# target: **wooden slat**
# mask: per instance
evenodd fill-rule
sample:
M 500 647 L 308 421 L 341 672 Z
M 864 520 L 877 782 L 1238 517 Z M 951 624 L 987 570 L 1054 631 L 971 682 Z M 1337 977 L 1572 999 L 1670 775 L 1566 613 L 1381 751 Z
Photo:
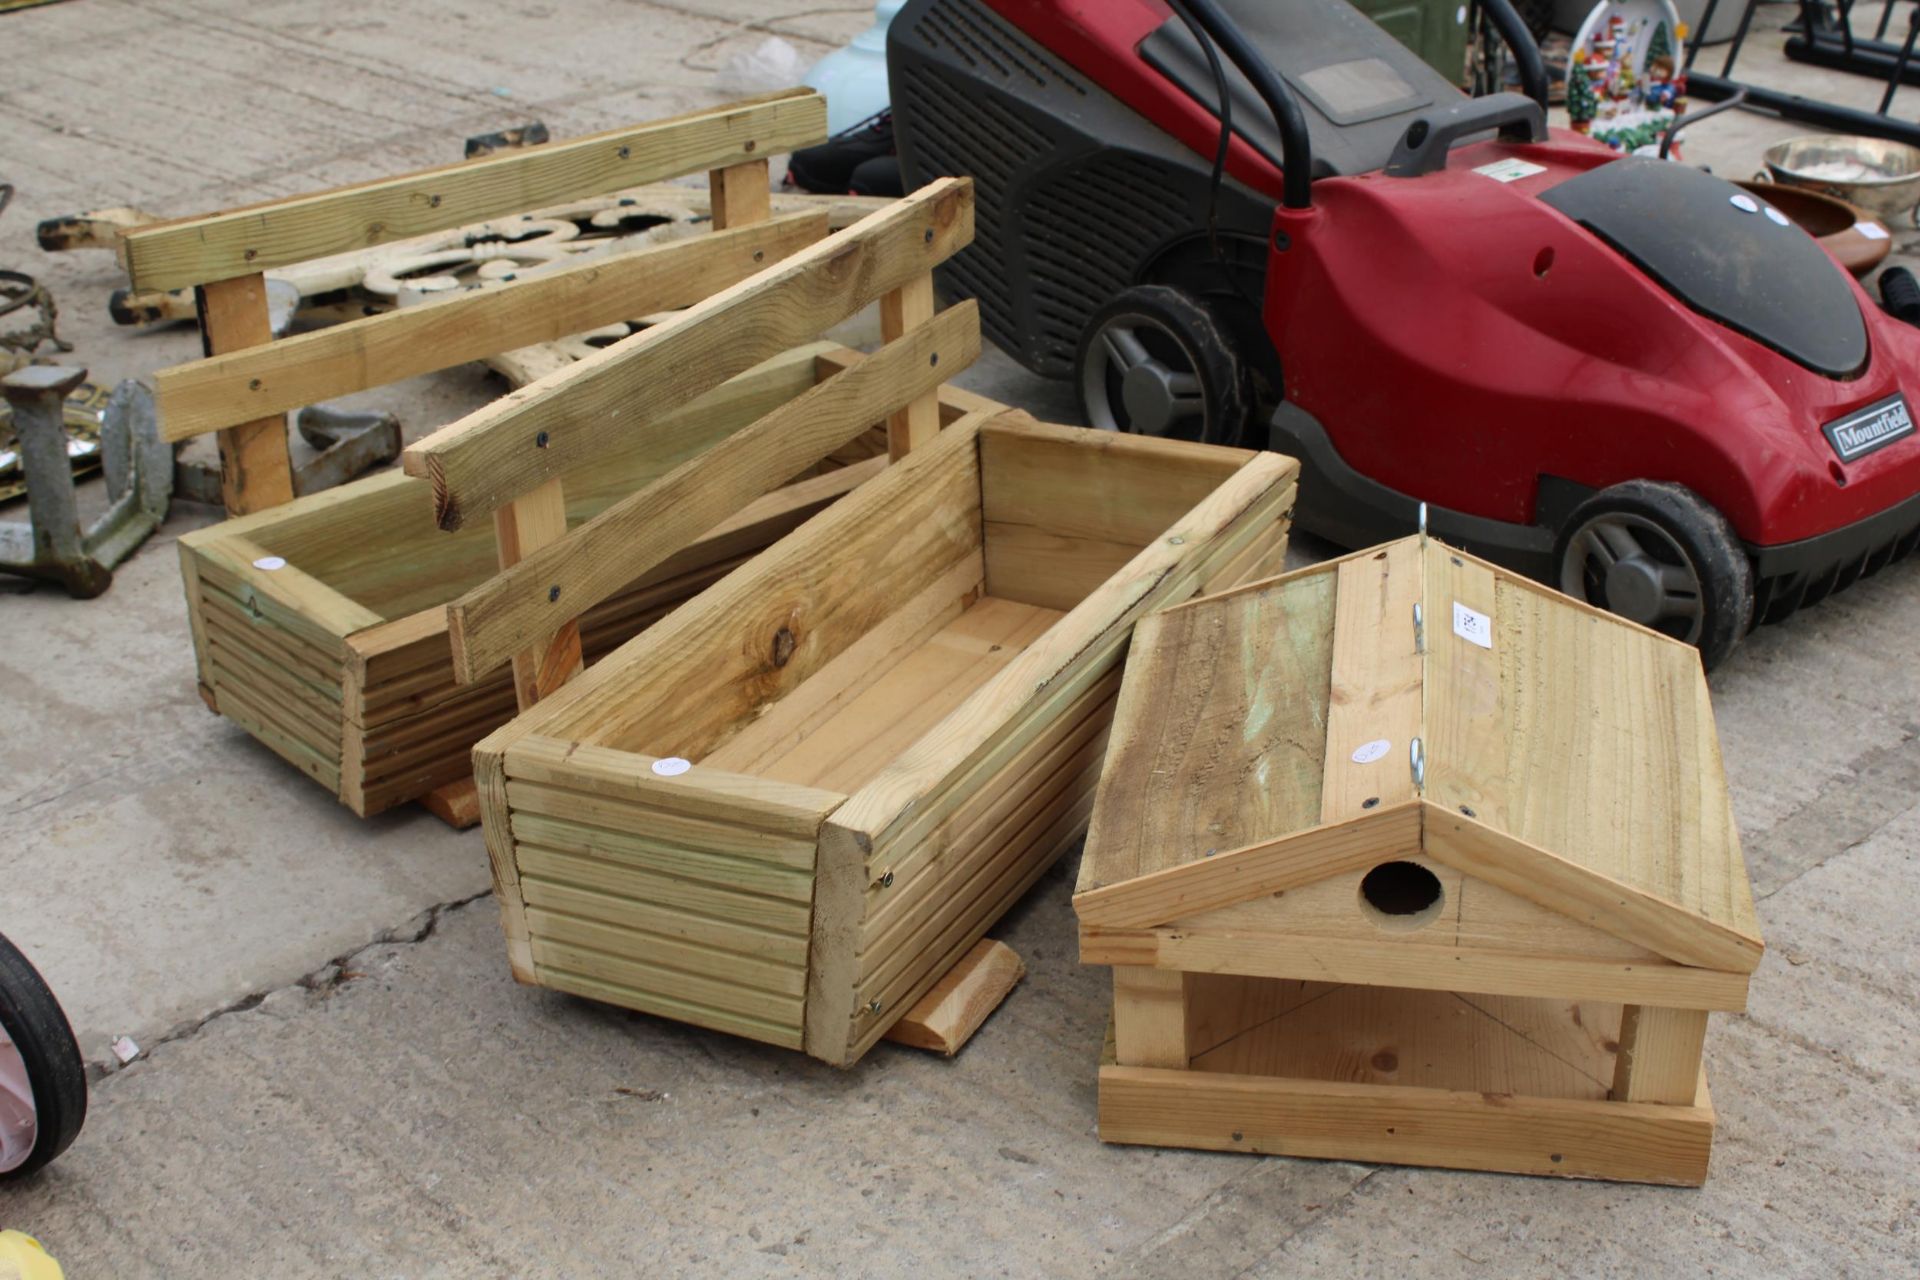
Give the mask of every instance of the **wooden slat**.
M 825 137 L 825 101 L 810 90 L 794 90 L 642 125 L 243 208 L 142 226 L 126 233 L 119 243 L 134 290 L 166 290 L 242 276 L 294 263 L 736 163 L 816 143 Z
M 1675 1107 L 1569 1099 L 1520 1098 L 1489 1093 L 1102 1065 L 1099 1088 L 1099 1136 L 1108 1142 L 1512 1172 L 1534 1175 L 1615 1179 L 1698 1186 L 1706 1176 L 1715 1121 L 1703 1083 L 1695 1106 Z
M 1618 1101 L 1687 1105 L 1692 1104 L 1700 1072 L 1708 1015 L 1706 1010 L 1658 1008 L 1627 1004 L 1623 1010 L 1611 1096 Z
M 880 298 L 882 339 L 890 343 L 900 340 L 914 329 L 932 321 L 936 307 L 933 278 L 930 272 L 911 279 Z M 889 455 L 896 462 L 913 448 L 927 443 L 939 426 L 939 408 L 936 394 L 929 390 L 887 416 Z M 940 370 L 943 378 L 952 376 L 955 370 Z
M 802 213 L 761 225 L 680 240 L 609 256 L 596 255 L 571 266 L 416 306 L 403 308 L 156 372 L 156 408 L 163 438 L 179 440 L 528 345 L 554 341 L 591 328 L 688 305 L 732 284 L 826 235 L 826 215 Z
M 1113 969 L 1113 1014 L 1117 1062 L 1127 1066 L 1186 1069 L 1194 1051 L 1188 1039 L 1188 1010 L 1186 1000 L 1186 975 L 1177 971 L 1116 965 Z
M 964 368 L 979 352 L 978 308 L 969 300 L 696 456 L 643 490 L 612 505 L 588 523 L 459 598 L 447 611 L 457 679 L 467 683 L 485 674 L 514 652 L 525 636 L 548 633 L 660 563 L 740 507 L 813 464 L 866 429 L 895 406 L 933 390 L 945 370 Z
M 771 833 L 812 838 L 822 820 L 845 800 L 839 794 L 698 768 L 674 777 L 652 772 L 653 757 L 531 735 L 515 743 L 507 752 L 507 771 L 514 778 L 549 783 L 640 802 L 672 814 L 713 821 L 732 822 Z M 505 803 L 505 780 L 503 776 L 501 802 Z
M 715 231 L 741 227 L 764 221 L 770 216 L 771 196 L 768 161 L 764 158 L 711 170 L 709 176 L 711 222 Z
M 1516 996 L 1548 996 L 1734 1011 L 1746 1009 L 1749 975 L 1668 963 L 1540 956 L 1517 959 L 1513 953 L 1442 945 L 1383 946 L 1375 942 L 1245 931 L 1197 930 L 1181 921 L 1169 926 L 1139 930 L 1082 928 L 1079 952 L 1083 963 L 1145 965 L 1252 976 L 1278 976 Z
M 959 1051 L 1026 974 L 1026 965 L 1012 948 L 996 940 L 982 939 L 935 984 L 933 988 L 889 1029 L 886 1040 L 951 1056 Z
M 1764 947 L 1761 940 L 1707 920 L 1682 907 L 1459 814 L 1427 802 L 1424 826 L 1426 852 L 1437 860 L 1547 908 L 1639 944 L 1683 964 L 1740 973 L 1756 970 Z
M 532 384 L 410 446 L 403 457 L 407 472 L 430 480 L 440 526 L 451 529 L 572 468 L 587 465 L 636 438 L 652 422 L 764 358 L 818 335 L 901 282 L 929 270 L 972 241 L 972 187 L 966 180 L 944 179 L 679 314 Z
M 546 628 L 531 628 L 513 637 L 514 647 L 509 648 L 517 703 L 522 712 L 570 680 L 583 666 L 578 623 L 572 616 Z M 556 476 L 494 512 L 498 560 L 502 570 L 509 570 L 528 557 L 563 540 L 567 534 L 566 505 L 562 480 Z M 454 645 L 458 678 L 460 645 Z M 449 625 L 450 640 L 454 639 L 453 626 Z
M 1392 807 L 1364 811 L 1354 818 L 1239 848 L 1074 895 L 1074 908 L 1083 928 L 1145 928 L 1316 882 L 1335 874 L 1419 851 L 1421 840 L 1421 805 L 1406 801 Z
M 1422 733 L 1423 661 L 1416 644 L 1413 609 L 1422 602 L 1423 566 L 1419 541 L 1401 540 L 1364 559 L 1349 560 L 1338 566 L 1326 739 L 1321 790 L 1321 823 L 1334 823 L 1353 818 L 1373 808 L 1389 808 L 1412 800 L 1416 795 L 1409 755 L 1410 742 Z
M 269 413 L 241 420 L 220 433 L 218 443 L 223 504 L 230 515 L 246 515 L 290 502 L 295 495 L 285 416 Z M 199 292 L 198 301 L 203 347 L 209 356 L 270 343 L 272 338 L 264 278 L 257 270 L 204 285 Z

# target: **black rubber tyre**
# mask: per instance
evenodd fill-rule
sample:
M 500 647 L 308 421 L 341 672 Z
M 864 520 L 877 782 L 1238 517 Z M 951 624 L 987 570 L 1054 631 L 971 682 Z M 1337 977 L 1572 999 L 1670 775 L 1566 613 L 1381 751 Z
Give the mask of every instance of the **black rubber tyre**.
M 1247 377 L 1226 329 L 1205 305 L 1183 290 L 1161 284 L 1130 287 L 1094 313 L 1083 331 L 1076 359 L 1075 376 L 1085 421 L 1094 428 L 1214 443 L 1240 444 L 1248 415 Z
M 1752 562 L 1726 518 L 1687 487 L 1670 483 L 1635 479 L 1598 492 L 1577 507 L 1559 533 L 1554 553 L 1561 591 L 1697 646 L 1706 669 L 1715 668 L 1731 654 L 1751 627 L 1755 599 Z
M 68 1021 L 45 981 L 17 948 L 0 935 L 0 1026 L 21 1055 L 31 1085 L 36 1111 L 37 1132 L 34 1147 L 21 1166 L 0 1174 L 0 1181 L 24 1177 L 36 1172 L 68 1147 L 80 1131 L 87 1111 L 87 1089 L 84 1064 Z

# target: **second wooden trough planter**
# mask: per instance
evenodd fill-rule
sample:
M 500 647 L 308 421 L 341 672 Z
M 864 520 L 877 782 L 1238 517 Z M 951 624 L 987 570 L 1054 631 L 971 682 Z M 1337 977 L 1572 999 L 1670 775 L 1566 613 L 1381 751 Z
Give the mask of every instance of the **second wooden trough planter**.
M 437 531 L 428 483 L 393 471 L 183 535 L 180 550 L 202 699 L 366 817 L 469 775 L 471 744 L 512 715 L 516 700 L 504 667 L 475 683 L 457 685 L 447 638 L 446 603 L 497 571 L 493 531 L 484 524 L 449 536 Z M 728 572 L 878 469 L 878 460 L 832 468 L 761 498 L 583 618 L 583 645 L 590 658 L 606 652 Z M 710 444 L 813 387 L 821 357 L 840 349 L 821 343 L 778 356 L 713 391 L 652 431 L 646 448 L 617 453 L 569 494 L 568 517 L 575 526 Z
M 856 1061 L 1084 831 L 1129 634 L 1144 612 L 1268 570 L 1283 558 L 1297 466 L 1281 456 L 1051 426 L 1015 414 L 971 414 L 480 744 L 474 757 L 515 973 L 521 980 L 789 1047 L 839 1065 Z

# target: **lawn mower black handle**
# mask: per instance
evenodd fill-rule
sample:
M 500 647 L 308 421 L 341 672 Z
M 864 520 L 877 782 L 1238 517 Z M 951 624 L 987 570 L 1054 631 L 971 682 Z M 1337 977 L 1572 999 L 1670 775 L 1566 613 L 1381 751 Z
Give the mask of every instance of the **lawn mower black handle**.
M 1549 77 L 1537 43 L 1510 0 L 1478 0 L 1514 58 L 1522 92 L 1536 103 L 1543 114 L 1549 106 Z
M 1399 178 L 1416 177 L 1445 168 L 1450 147 L 1461 139 L 1497 128 L 1502 141 L 1541 142 L 1548 138 L 1545 110 L 1530 98 L 1505 92 L 1478 98 L 1463 99 L 1443 109 L 1424 114 L 1410 123 L 1384 168 L 1386 176 Z
M 1250 43 L 1236 25 L 1210 0 L 1181 0 L 1185 7 L 1216 47 L 1248 79 L 1274 117 L 1282 147 L 1283 205 L 1296 210 L 1311 207 L 1312 148 L 1304 117 L 1278 74 Z M 1507 0 L 1489 0 L 1506 7 L 1515 22 L 1520 22 Z M 1534 64 L 1540 66 L 1537 49 L 1533 50 Z

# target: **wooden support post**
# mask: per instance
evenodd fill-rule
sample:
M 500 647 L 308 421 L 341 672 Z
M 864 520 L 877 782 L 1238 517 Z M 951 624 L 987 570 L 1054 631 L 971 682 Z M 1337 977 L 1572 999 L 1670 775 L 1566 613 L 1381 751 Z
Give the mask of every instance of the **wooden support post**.
M 709 171 L 712 230 L 722 230 L 765 221 L 771 216 L 771 189 L 767 160 L 760 159 Z
M 1615 1101 L 1694 1105 L 1698 1093 L 1704 1038 L 1708 1020 L 1707 1011 L 1626 1005 L 1623 1010 L 1612 1097 Z
M 1114 1012 L 1117 1064 L 1124 1066 L 1188 1069 L 1191 1056 L 1185 974 L 1179 971 L 1130 966 L 1114 966 Z
M 930 321 L 935 313 L 933 276 L 929 273 L 913 279 L 881 297 L 882 340 L 890 343 L 903 336 L 909 329 Z M 912 449 L 928 443 L 939 429 L 940 415 L 937 391 L 929 391 L 888 418 L 889 457 L 897 462 Z
M 928 991 L 888 1032 L 885 1039 L 912 1047 L 939 1052 L 949 1057 L 957 1053 L 1027 973 L 1024 963 L 1010 947 L 999 941 L 983 938 Z
M 218 439 L 224 507 L 230 516 L 253 513 L 289 502 L 295 496 L 285 416 L 280 413 L 219 431 Z M 204 351 L 210 356 L 267 343 L 272 339 L 264 276 L 257 273 L 200 285 L 197 295 Z
M 494 512 L 499 566 L 505 570 L 535 551 L 567 535 L 566 504 L 561 480 L 557 476 Z M 514 686 L 519 709 L 523 712 L 557 689 L 584 667 L 577 620 L 570 620 L 552 635 L 515 654 L 513 661 Z

